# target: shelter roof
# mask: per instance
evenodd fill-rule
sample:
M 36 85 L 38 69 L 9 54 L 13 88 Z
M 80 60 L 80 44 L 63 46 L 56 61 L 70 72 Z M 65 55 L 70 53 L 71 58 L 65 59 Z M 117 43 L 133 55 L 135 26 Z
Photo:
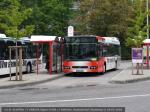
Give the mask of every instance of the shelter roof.
M 144 45 L 150 45 L 150 39 L 145 39 L 143 42 Z

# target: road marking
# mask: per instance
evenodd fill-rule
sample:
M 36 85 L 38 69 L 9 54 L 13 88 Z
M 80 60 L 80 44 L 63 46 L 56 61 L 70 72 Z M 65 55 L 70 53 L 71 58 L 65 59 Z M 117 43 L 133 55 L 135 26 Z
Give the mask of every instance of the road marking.
M 124 96 L 109 97 L 95 98 L 91 98 L 81 99 L 77 99 L 63 100 L 59 100 L 45 101 L 41 101 L 27 102 L 20 102 L 6 103 L 0 103 L 0 106 L 9 105 L 16 105 L 31 104 L 36 104 L 51 103 L 57 103 L 70 102 L 85 101 L 100 100 L 106 100 L 115 99 L 128 98 L 143 97 L 149 97 L 150 95 L 150 94 L 144 94 L 142 95 L 138 95 Z

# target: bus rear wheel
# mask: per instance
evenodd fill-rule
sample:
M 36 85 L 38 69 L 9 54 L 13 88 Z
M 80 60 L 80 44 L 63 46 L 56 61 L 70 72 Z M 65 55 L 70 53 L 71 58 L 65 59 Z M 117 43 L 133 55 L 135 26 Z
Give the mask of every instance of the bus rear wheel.
M 115 70 L 119 69 L 118 68 L 118 64 L 116 60 L 115 65 L 114 71 Z
M 29 73 L 33 72 L 32 71 L 31 64 L 27 64 L 26 72 Z

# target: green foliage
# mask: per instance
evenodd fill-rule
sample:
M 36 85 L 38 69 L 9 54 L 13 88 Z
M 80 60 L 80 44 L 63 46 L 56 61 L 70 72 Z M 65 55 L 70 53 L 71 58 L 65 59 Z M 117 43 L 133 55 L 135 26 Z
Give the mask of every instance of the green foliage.
M 145 8 L 146 6 L 146 0 L 82 0 L 80 4 L 79 12 L 78 15 L 75 19 L 76 25 L 77 31 L 78 29 L 79 34 L 90 34 L 104 36 L 114 36 L 119 37 L 120 42 L 121 40 L 121 45 L 123 48 L 122 52 L 122 56 L 130 57 L 130 52 L 127 52 L 131 46 L 140 47 L 141 44 L 143 40 L 146 36 L 145 32 L 147 27 L 145 26 L 146 22 L 145 20 L 146 18 Z
M 145 26 L 144 21 L 146 17 L 146 13 L 147 14 L 144 10 L 143 12 L 143 2 L 140 0 L 136 0 L 138 1 L 134 2 L 134 8 L 133 6 L 134 10 L 134 14 L 135 16 L 134 18 L 130 18 L 129 22 L 132 24 L 128 27 L 128 34 L 127 32 L 128 38 L 126 40 L 127 43 L 125 44 L 128 46 L 135 47 L 139 47 L 143 44 L 142 43 L 146 36 L 146 30 L 147 26 Z
M 82 33 L 80 34 L 91 34 L 105 36 L 111 36 L 124 37 L 126 36 L 127 28 L 127 20 L 129 7 L 128 6 L 128 2 L 125 0 L 82 0 L 80 6 L 79 15 L 76 19 L 76 21 L 80 24 L 76 25 L 78 26 L 78 30 Z
M 34 34 L 51 35 L 55 35 L 64 36 L 67 31 L 68 30 L 66 30 L 68 26 L 68 22 L 72 16 L 72 10 L 69 8 L 73 6 L 72 5 L 73 0 L 21 0 L 21 4 L 25 6 L 33 9 L 33 13 L 31 15 L 30 20 L 27 20 L 25 24 L 27 23 L 31 23 L 35 24 L 35 29 Z
M 19 2 L 18 0 L 1 0 L 0 3 L 0 8 L 4 10 L 0 10 L 0 27 L 1 31 L 3 31 L 6 35 L 11 37 L 15 39 L 16 40 L 17 40 L 22 37 L 25 36 L 32 34 L 32 33 L 34 29 L 34 25 L 22 25 L 25 20 L 29 17 L 32 12 L 32 9 L 30 8 L 26 8 L 28 9 L 22 8 L 22 7 Z

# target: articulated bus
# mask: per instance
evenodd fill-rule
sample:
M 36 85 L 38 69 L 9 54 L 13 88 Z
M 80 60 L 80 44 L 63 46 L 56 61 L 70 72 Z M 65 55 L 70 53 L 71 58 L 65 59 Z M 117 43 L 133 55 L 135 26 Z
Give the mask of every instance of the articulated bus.
M 109 37 L 91 36 L 72 36 L 70 37 L 65 37 L 64 40 L 64 55 L 63 66 L 63 70 L 65 73 L 78 72 L 92 72 L 103 73 L 107 70 L 113 69 L 117 69 L 121 59 L 120 52 L 120 43 L 117 37 Z
M 11 52 L 11 63 L 10 65 L 9 52 L 9 46 L 15 46 L 16 44 L 16 42 L 10 38 L 5 36 L 6 35 L 0 35 L 0 72 L 1 70 L 0 75 L 10 74 L 9 73 L 9 68 L 11 64 L 11 69 L 12 73 L 15 73 L 16 71 L 16 58 L 15 49 L 12 49 Z M 23 64 L 22 71 L 25 72 L 29 73 L 36 69 L 37 58 L 35 57 L 37 57 L 36 52 L 36 45 L 34 45 L 31 43 L 29 38 L 27 37 L 25 37 L 17 41 L 17 45 L 19 46 L 23 46 L 23 56 L 22 54 Z M 39 59 L 38 61 L 39 65 L 43 65 L 40 63 L 42 63 L 42 59 L 41 50 L 39 50 L 40 52 Z

